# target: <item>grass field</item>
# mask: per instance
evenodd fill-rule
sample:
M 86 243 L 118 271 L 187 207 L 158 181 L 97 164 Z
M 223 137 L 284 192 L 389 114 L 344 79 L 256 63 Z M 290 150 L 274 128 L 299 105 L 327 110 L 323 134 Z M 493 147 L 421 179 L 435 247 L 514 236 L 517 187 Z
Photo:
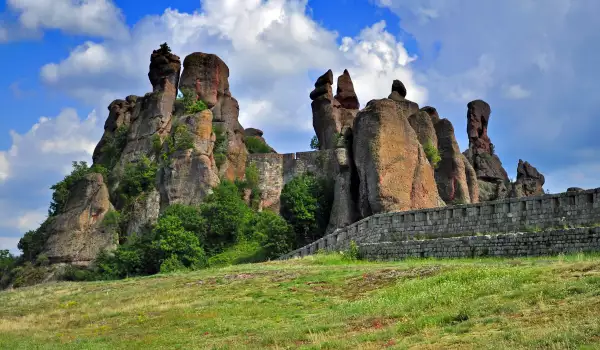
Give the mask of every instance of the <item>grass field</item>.
M 54 283 L 0 293 L 0 348 L 7 349 L 386 349 L 600 349 L 600 255 L 577 255 L 532 259 L 428 260 L 376 263 L 343 261 L 339 255 L 322 255 L 293 261 L 234 266 L 226 268 L 106 282 Z

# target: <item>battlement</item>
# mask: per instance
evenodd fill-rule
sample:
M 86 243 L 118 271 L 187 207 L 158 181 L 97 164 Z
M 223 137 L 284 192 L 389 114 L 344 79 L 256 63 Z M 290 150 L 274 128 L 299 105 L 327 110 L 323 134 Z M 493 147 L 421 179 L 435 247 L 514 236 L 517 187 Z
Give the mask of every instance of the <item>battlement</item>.
M 306 246 L 291 252 L 281 257 L 282 259 L 313 254 L 318 250 L 339 250 L 347 248 L 351 240 L 360 245 L 381 243 L 436 240 L 487 234 L 504 234 L 518 232 L 538 232 L 548 229 L 571 226 L 577 227 L 594 225 L 600 223 L 600 188 L 577 192 L 570 192 L 532 197 L 513 198 L 490 202 L 379 214 L 373 215 L 330 234 Z

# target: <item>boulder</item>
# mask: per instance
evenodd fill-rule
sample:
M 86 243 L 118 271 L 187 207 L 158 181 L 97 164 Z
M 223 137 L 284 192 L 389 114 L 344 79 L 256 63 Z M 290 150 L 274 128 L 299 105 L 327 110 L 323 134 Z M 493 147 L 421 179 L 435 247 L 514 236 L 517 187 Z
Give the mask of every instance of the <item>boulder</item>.
M 567 192 L 577 192 L 586 191 L 583 188 L 575 187 L 571 187 L 567 189 Z
M 400 104 L 390 99 L 371 100 L 365 108 L 359 112 L 354 122 L 353 133 L 353 149 L 354 159 L 360 181 L 359 196 L 359 208 L 362 218 L 376 213 L 435 207 L 443 204 L 439 196 L 433 170 L 415 133 L 408 120 L 407 110 L 402 108 Z
M 310 97 L 313 101 L 311 104 L 313 116 L 313 126 L 320 144 L 321 149 L 335 149 L 343 128 L 351 128 L 359 106 L 350 76 L 346 69 L 343 75 L 339 77 L 337 93 L 335 99 L 332 95 L 333 74 L 330 69 L 325 74 L 318 78 L 315 84 L 315 89 L 311 92 Z
M 543 195 L 544 191 L 543 186 L 545 182 L 544 176 L 534 167 L 529 163 L 520 159 L 519 160 L 517 171 L 517 177 L 515 182 L 513 185 L 513 190 L 512 197 L 523 197 Z
M 47 231 L 48 237 L 44 250 L 51 263 L 68 263 L 86 266 L 95 259 L 102 250 L 110 250 L 115 249 L 118 242 L 118 235 L 114 229 L 102 224 L 105 215 L 113 208 L 110 202 L 108 189 L 101 174 L 92 173 L 77 182 L 71 190 L 71 194 L 66 203 L 64 212 L 56 216 L 49 225 Z

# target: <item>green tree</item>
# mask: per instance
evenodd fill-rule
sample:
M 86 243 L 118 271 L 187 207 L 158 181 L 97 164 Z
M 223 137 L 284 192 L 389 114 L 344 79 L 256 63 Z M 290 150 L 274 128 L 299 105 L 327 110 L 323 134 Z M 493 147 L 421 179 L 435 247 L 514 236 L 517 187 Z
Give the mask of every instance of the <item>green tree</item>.
M 70 194 L 70 192 L 74 184 L 85 177 L 90 171 L 87 162 L 83 161 L 75 162 L 72 162 L 73 171 L 69 175 L 65 176 L 63 180 L 57 183 L 50 188 L 53 190 L 52 199 L 48 214 L 50 216 L 54 216 L 64 212 L 65 206 Z
M 285 185 L 282 191 L 281 198 L 281 211 L 282 215 L 293 228 L 296 234 L 296 244 L 300 246 L 307 244 L 323 236 L 328 223 L 333 201 L 333 192 L 331 184 L 326 180 L 317 178 L 309 173 L 295 178 Z
M 153 231 L 154 235 L 154 239 L 152 247 L 159 264 L 158 269 L 165 272 L 172 270 L 174 266 L 182 266 L 189 269 L 196 269 L 206 266 L 207 260 L 204 251 L 201 247 L 197 235 L 190 231 L 186 231 L 180 219 L 175 216 L 164 216 L 158 222 Z M 169 263 L 167 269 L 159 267 L 165 262 Z M 180 264 L 173 264 L 176 260 Z
M 228 246 L 236 242 L 242 236 L 245 227 L 253 215 L 253 212 L 241 198 L 238 187 L 230 181 L 224 180 L 214 190 L 213 194 L 207 197 L 205 201 L 200 207 L 201 213 L 206 221 L 206 233 L 204 237 L 205 250 L 211 255 L 222 251 Z
M 424 150 L 427 157 L 431 165 L 435 168 L 437 168 L 440 161 L 441 161 L 441 157 L 438 150 L 433 144 L 432 140 L 428 140 L 424 145 Z
M 134 198 L 141 194 L 151 190 L 154 186 L 158 169 L 158 165 L 145 156 L 144 156 L 136 162 L 133 162 L 126 165 L 124 170 L 124 174 L 119 185 L 119 193 L 124 197 L 128 199 Z
M 271 148 L 261 139 L 257 137 L 249 136 L 244 137 L 244 142 L 249 153 L 252 154 L 269 153 L 271 152 Z

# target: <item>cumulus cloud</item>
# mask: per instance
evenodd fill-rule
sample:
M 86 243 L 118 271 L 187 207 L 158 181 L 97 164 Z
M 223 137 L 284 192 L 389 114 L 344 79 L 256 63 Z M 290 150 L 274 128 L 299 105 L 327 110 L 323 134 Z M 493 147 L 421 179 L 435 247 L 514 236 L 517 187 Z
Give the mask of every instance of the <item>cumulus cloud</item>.
M 415 64 L 417 82 L 428 89 L 430 102 L 437 108 L 441 115 L 449 118 L 454 124 L 459 142 L 464 150 L 468 143 L 464 133 L 466 126 L 466 101 L 480 97 L 489 102 L 492 108 L 489 133 L 507 170 L 512 173 L 519 157 L 529 161 L 545 174 L 557 174 L 560 170 L 576 173 L 582 165 L 573 155 L 583 148 L 600 149 L 600 139 L 596 138 L 597 113 L 600 103 L 596 97 L 596 86 L 600 76 L 596 63 L 600 58 L 600 25 L 594 15 L 600 11 L 600 2 L 592 0 L 573 1 L 551 0 L 542 2 L 529 0 L 485 1 L 455 0 L 376 0 L 379 5 L 389 8 L 401 18 L 400 26 L 418 41 L 420 58 Z M 600 187 L 600 179 L 594 185 Z
M 15 250 L 18 239 L 24 232 L 37 228 L 46 216 L 51 194 L 49 187 L 61 179 L 69 172 L 72 161 L 77 160 L 90 161 L 93 150 L 102 133 L 102 128 L 94 111 L 82 120 L 74 109 L 63 109 L 59 115 L 53 118 L 43 117 L 26 132 L 22 134 L 11 131 L 12 145 L 7 151 L 0 151 L 0 248 Z
M 48 85 L 64 91 L 86 102 L 103 109 L 113 99 L 132 94 L 140 95 L 150 90 L 147 74 L 150 53 L 162 42 L 168 42 L 173 51 L 183 56 L 196 51 L 218 54 L 230 67 L 231 93 L 240 101 L 241 121 L 245 127 L 257 127 L 263 129 L 269 142 L 281 152 L 307 149 L 312 129 L 312 119 L 309 95 L 314 83 L 307 74 L 320 75 L 330 68 L 339 75 L 347 67 L 355 83 L 356 90 L 363 105 L 370 99 L 388 97 L 393 79 L 401 79 L 407 86 L 409 97 L 423 103 L 427 97 L 427 91 L 417 83 L 411 71 L 411 65 L 417 58 L 409 55 L 402 43 L 385 30 L 385 22 L 375 23 L 353 38 L 338 38 L 338 34 L 322 27 L 307 15 L 306 2 L 297 0 L 239 1 L 203 0 L 202 12 L 186 13 L 168 9 L 160 16 L 147 16 L 133 26 L 130 41 L 109 40 L 99 43 L 89 41 L 74 49 L 65 60 L 45 65 L 41 70 L 41 78 Z
M 7 0 L 8 8 L 18 14 L 19 23 L 21 28 L 26 31 L 35 31 L 47 29 L 59 29 L 69 34 L 73 34 L 115 38 L 123 38 L 128 33 L 121 10 L 110 0 Z

